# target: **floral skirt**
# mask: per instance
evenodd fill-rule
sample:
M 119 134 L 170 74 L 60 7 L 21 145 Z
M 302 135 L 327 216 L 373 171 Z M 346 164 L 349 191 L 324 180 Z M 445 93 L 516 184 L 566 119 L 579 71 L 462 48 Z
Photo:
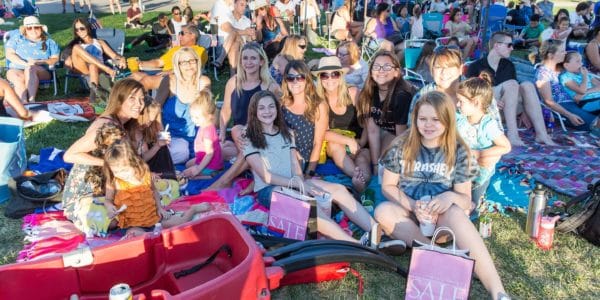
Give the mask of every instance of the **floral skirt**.
M 70 220 L 74 222 L 77 220 L 78 216 L 77 208 L 83 198 L 90 198 L 93 193 L 92 186 L 85 181 L 85 177 L 86 173 L 91 166 L 89 165 L 75 164 L 71 170 L 66 180 L 62 200 L 64 215 Z

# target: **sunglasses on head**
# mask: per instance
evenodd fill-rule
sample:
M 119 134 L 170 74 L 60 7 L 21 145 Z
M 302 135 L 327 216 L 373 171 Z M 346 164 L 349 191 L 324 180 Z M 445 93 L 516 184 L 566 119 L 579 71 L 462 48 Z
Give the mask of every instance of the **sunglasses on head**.
M 460 47 L 455 45 L 441 45 L 443 46 L 438 46 L 435 48 L 434 49 L 434 54 L 440 54 L 448 50 L 453 50 L 460 51 Z
M 332 71 L 334 72 L 328 73 L 323 72 L 319 74 L 319 78 L 322 80 L 327 80 L 331 78 L 332 79 L 339 79 L 341 75 L 341 72 L 337 71 Z
M 288 74 L 285 78 L 285 81 L 289 83 L 300 82 L 305 82 L 306 78 L 305 75 L 301 74 L 295 74 L 297 75 L 292 74 Z

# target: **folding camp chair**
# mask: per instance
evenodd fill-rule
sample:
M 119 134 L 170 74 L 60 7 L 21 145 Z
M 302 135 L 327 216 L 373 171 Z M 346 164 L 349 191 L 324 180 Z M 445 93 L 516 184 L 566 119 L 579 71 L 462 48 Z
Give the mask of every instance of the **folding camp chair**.
M 125 34 L 123 30 L 112 28 L 100 28 L 96 29 L 96 38 L 98 39 L 104 40 L 115 52 L 121 56 L 123 56 L 125 43 Z M 65 76 L 65 89 L 64 91 L 66 96 L 68 89 L 68 84 L 69 78 L 73 78 L 81 80 L 83 84 L 87 87 L 87 83 L 82 74 L 74 73 L 68 70 Z M 105 58 L 105 63 L 114 66 L 114 62 L 109 58 Z
M 487 21 L 487 35 L 497 31 L 502 31 L 504 28 L 507 15 L 507 9 L 505 6 L 494 4 L 489 7 L 489 13 Z M 482 29 L 486 27 L 484 23 L 485 19 L 485 16 L 487 12 L 487 8 L 483 7 L 481 11 L 480 28 Z
M 443 36 L 443 15 L 440 13 L 427 13 L 422 15 L 424 33 L 424 37 L 428 39 L 434 39 Z
M 48 66 L 48 70 L 51 74 L 52 78 L 48 80 L 39 80 L 39 84 L 42 85 L 52 85 L 54 89 L 54 94 L 52 95 L 56 96 L 58 91 L 57 79 L 56 74 L 56 65 L 50 65 L 52 66 Z M 20 35 L 20 33 L 18 29 L 10 31 L 9 31 L 4 34 L 3 39 L 3 44 L 5 47 L 7 43 L 10 38 L 11 35 L 16 36 Z M 6 58 L 5 65 L 7 69 L 10 64 L 10 61 Z M 44 32 L 48 29 L 44 27 Z M 6 50 L 5 48 L 5 52 L 6 54 Z
M 404 59 L 405 63 L 405 69 L 404 79 L 417 84 L 419 87 L 423 87 L 426 83 L 422 75 L 418 73 L 414 70 L 417 66 L 418 60 L 421 54 L 423 46 L 429 40 L 425 39 L 410 39 L 405 41 Z

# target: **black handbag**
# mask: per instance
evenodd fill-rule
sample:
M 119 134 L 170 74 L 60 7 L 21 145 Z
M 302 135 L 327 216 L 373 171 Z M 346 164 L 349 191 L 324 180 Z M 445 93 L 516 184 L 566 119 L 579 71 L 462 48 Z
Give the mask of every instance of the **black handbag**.
M 589 191 L 581 195 L 575 197 L 566 204 L 564 214 L 565 218 L 560 219 L 556 229 L 561 232 L 573 232 L 583 237 L 596 246 L 600 246 L 600 179 L 595 184 L 587 186 Z
M 67 174 L 66 169 L 58 169 L 58 170 L 44 173 L 33 176 L 19 176 L 9 180 L 8 185 L 11 193 L 11 197 L 5 209 L 4 213 L 5 217 L 17 219 L 34 212 L 37 208 L 43 208 L 51 206 L 62 201 L 62 195 Z

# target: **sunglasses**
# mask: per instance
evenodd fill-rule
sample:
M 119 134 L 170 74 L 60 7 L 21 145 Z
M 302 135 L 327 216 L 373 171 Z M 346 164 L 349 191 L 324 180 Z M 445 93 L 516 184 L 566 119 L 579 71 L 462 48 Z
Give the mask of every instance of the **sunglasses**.
M 514 45 L 513 42 L 498 42 L 498 44 L 504 44 L 509 48 L 513 48 Z
M 180 30 L 179 35 L 183 36 L 183 35 L 187 34 L 187 32 L 181 31 Z
M 323 72 L 319 74 L 319 78 L 322 80 L 327 80 L 331 78 L 332 79 L 339 79 L 341 75 L 342 74 L 338 71 L 332 71 L 334 72 L 328 73 Z
M 285 81 L 289 83 L 304 82 L 305 82 L 306 78 L 305 75 L 301 74 L 293 75 L 294 74 L 289 74 L 285 76 Z
M 184 61 L 180 61 L 178 62 L 179 66 L 187 66 L 196 65 L 196 64 L 198 60 L 196 59 L 189 59 L 191 60 Z
M 438 55 L 443 53 L 446 51 L 459 51 L 460 53 L 460 47 L 455 45 L 445 45 L 441 46 L 437 46 L 435 49 L 434 47 L 434 54 Z
M 391 64 L 387 64 L 381 65 L 377 64 L 373 64 L 372 69 L 374 71 L 390 71 L 395 68 L 395 66 Z
M 307 45 L 305 44 L 303 45 L 298 45 L 298 47 L 302 49 L 306 49 Z
M 86 31 L 86 28 L 84 27 L 76 27 L 75 30 L 76 32 L 85 31 Z
M 173 15 L 180 15 L 180 13 L 173 13 Z
M 39 29 L 41 30 L 41 27 L 39 26 L 30 26 L 26 27 L 26 30 L 30 30 Z

